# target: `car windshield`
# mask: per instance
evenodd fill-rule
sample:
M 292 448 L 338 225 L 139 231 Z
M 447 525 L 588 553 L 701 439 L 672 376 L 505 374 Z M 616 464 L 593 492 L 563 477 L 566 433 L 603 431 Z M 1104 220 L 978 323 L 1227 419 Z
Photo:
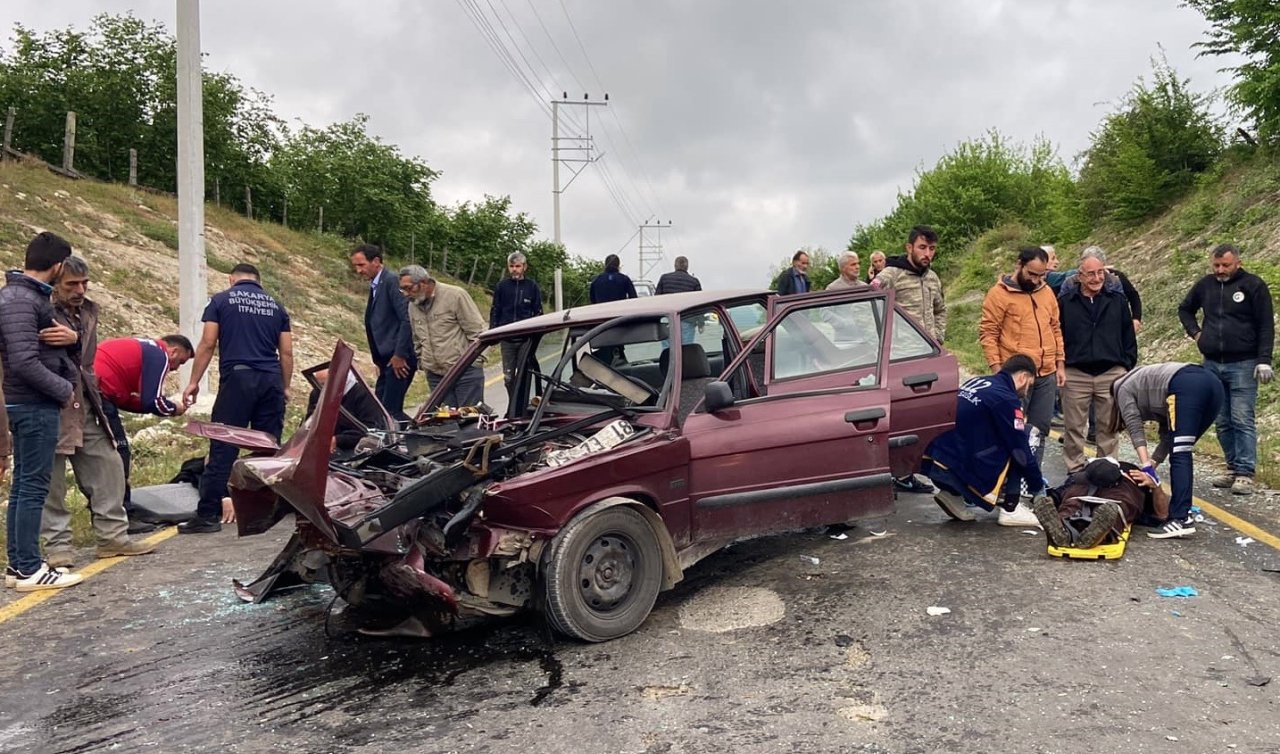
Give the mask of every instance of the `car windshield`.
M 578 414 L 597 412 L 601 406 L 633 412 L 661 411 L 669 366 L 670 318 L 666 316 L 628 317 L 598 324 L 566 323 L 565 327 L 533 334 L 520 334 L 487 343 L 480 360 L 487 369 L 481 412 L 503 414 L 513 419 L 531 416 L 541 403 L 547 403 L 543 413 Z M 509 388 L 494 368 L 509 363 L 515 382 Z M 438 385 L 434 392 L 444 397 L 458 380 L 456 375 L 452 381 Z M 442 410 L 443 397 L 427 403 L 430 410 Z M 563 369 L 556 370 L 563 359 Z

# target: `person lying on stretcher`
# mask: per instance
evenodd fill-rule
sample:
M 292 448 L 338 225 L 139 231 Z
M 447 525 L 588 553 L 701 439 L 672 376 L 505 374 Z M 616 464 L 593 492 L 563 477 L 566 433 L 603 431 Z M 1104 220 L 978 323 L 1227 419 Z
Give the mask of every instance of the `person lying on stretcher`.
M 1037 501 L 1033 511 L 1053 546 L 1086 549 L 1117 540 L 1129 525 L 1144 520 L 1163 520 L 1168 514 L 1169 494 L 1157 485 L 1153 478 L 1133 464 L 1105 457 L 1092 460 L 1081 470 L 1068 476 L 1062 485 L 1049 491 L 1047 496 Z

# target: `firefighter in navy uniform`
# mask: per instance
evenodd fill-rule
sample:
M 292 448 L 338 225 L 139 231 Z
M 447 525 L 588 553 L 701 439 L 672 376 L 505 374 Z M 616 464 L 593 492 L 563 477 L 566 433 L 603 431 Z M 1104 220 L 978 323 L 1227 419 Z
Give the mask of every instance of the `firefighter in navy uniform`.
M 1043 476 L 1030 444 L 1021 397 L 1036 379 L 1036 364 L 1029 356 L 1018 354 L 1007 359 L 997 373 L 968 380 L 958 392 L 955 428 L 935 439 L 925 451 L 921 470 L 940 488 L 933 498 L 952 519 L 974 521 L 976 507 L 989 511 L 999 506 L 999 524 L 1009 526 L 1040 526 L 1032 514 L 1030 521 L 1023 520 L 1014 512 L 1018 507 L 1020 484 L 1024 480 L 1037 499 L 1044 495 Z
M 204 311 L 202 336 L 196 350 L 190 381 L 183 393 L 184 405 L 192 405 L 199 390 L 199 384 L 212 358 L 215 346 L 219 354 L 219 388 L 211 416 L 213 422 L 256 429 L 280 438 L 293 367 L 292 336 L 289 317 L 283 306 L 261 287 L 259 271 L 253 265 L 242 263 L 232 269 L 229 288 L 213 296 Z M 178 527 L 180 533 L 211 533 L 221 530 L 221 524 L 234 521 L 234 512 L 223 503 L 232 466 L 238 454 L 236 446 L 212 440 L 209 455 L 200 484 L 200 493 L 196 517 Z

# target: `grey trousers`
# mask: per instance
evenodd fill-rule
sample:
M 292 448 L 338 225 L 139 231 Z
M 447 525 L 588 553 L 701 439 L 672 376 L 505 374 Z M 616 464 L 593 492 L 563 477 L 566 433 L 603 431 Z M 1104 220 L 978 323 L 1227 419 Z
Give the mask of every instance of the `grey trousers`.
M 84 430 L 84 444 L 71 455 L 56 454 L 52 470 L 50 490 L 43 509 L 41 532 L 47 552 L 72 548 L 71 513 L 67 505 L 66 462 L 70 461 L 78 487 L 87 499 L 93 528 L 99 545 L 117 544 L 128 540 L 128 521 L 123 505 L 125 480 L 122 460 L 108 433 L 92 410 L 87 410 Z

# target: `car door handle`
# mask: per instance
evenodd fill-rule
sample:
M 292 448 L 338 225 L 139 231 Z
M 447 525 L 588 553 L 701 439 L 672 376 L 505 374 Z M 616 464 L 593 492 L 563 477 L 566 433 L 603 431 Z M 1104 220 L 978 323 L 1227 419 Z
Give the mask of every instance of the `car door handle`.
M 939 377 L 937 373 L 933 372 L 911 375 L 903 378 L 902 382 L 904 386 L 914 388 L 918 386 L 928 386 L 938 381 Z
M 852 424 L 879 420 L 884 418 L 887 414 L 884 408 L 877 407 L 863 409 L 850 411 L 845 414 L 845 421 Z

